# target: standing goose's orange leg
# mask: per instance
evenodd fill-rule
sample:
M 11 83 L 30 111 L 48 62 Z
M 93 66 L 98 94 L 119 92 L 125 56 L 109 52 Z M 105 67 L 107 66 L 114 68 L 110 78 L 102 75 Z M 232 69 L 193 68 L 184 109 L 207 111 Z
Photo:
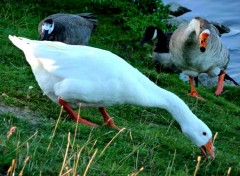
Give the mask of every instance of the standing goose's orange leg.
M 191 76 L 189 76 L 189 80 L 191 87 L 191 89 L 189 95 L 193 97 L 195 97 L 199 99 L 203 99 L 197 92 L 194 86 L 194 78 Z
M 216 88 L 215 95 L 219 96 L 221 93 L 222 93 L 224 84 L 224 79 L 226 74 L 227 73 L 223 70 L 222 69 L 219 75 L 218 82 L 217 90 Z

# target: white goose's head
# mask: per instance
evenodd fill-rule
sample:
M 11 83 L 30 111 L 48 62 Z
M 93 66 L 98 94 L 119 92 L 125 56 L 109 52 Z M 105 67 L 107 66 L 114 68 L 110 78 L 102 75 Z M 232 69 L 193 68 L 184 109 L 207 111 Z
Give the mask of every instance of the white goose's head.
M 42 26 L 42 30 L 40 38 L 40 40 L 51 40 L 50 34 L 53 32 L 54 28 L 54 23 L 52 19 L 48 19 L 44 21 Z
M 206 158 L 207 156 L 207 151 L 211 156 L 213 158 L 215 157 L 213 144 L 212 143 L 212 133 L 208 126 L 199 119 L 194 119 L 195 123 L 191 123 L 191 125 L 181 125 L 182 131 L 194 144 L 198 146 L 204 155 Z

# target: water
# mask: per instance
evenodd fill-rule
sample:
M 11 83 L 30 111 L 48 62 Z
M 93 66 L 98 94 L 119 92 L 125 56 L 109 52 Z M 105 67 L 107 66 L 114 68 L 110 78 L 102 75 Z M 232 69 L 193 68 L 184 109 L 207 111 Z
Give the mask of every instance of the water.
M 240 13 L 239 9 L 240 5 L 240 0 L 200 0 L 196 1 L 190 0 L 163 0 L 164 4 L 171 2 L 177 2 L 183 6 L 188 8 L 192 11 L 182 15 L 180 17 L 185 19 L 190 20 L 195 17 L 198 16 L 205 18 L 210 21 L 216 21 L 228 26 L 231 30 L 231 32 L 226 34 L 222 34 L 222 41 L 225 46 L 229 48 L 230 52 L 230 61 L 229 65 L 227 69 L 227 73 L 235 80 L 240 84 Z

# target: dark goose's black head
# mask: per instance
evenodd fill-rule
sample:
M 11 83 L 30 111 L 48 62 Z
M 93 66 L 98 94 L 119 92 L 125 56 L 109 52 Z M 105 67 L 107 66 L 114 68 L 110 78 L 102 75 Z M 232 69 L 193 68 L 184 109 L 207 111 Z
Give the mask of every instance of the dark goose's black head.
M 158 29 L 157 28 L 153 26 L 150 26 L 146 28 L 143 38 L 141 41 L 141 45 L 143 45 L 148 42 L 156 38 L 157 36 L 157 31 Z
M 50 40 L 50 41 L 54 39 L 51 39 L 51 33 L 53 32 L 54 28 L 54 23 L 52 19 L 48 19 L 44 21 L 42 27 L 42 34 L 41 32 L 40 40 Z
M 146 28 L 144 36 L 141 42 L 141 45 L 143 45 L 148 42 L 156 38 L 156 36 L 158 40 L 154 48 L 154 52 L 163 53 L 168 53 L 169 51 L 169 40 L 172 34 L 173 33 L 165 33 L 160 29 L 156 27 L 152 26 L 148 26 L 150 27 Z

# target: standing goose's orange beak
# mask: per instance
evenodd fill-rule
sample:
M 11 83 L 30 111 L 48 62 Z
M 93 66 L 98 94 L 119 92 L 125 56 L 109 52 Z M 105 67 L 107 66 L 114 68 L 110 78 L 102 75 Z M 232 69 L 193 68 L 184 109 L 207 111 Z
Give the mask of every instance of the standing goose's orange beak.
M 199 36 L 200 50 L 201 52 L 205 52 L 207 46 L 207 42 L 210 35 L 210 31 L 207 29 L 203 31 Z
M 212 142 L 212 139 L 210 139 L 206 144 L 200 147 L 200 149 L 204 156 L 207 158 L 207 151 L 211 156 L 213 158 L 215 158 L 214 149 Z

